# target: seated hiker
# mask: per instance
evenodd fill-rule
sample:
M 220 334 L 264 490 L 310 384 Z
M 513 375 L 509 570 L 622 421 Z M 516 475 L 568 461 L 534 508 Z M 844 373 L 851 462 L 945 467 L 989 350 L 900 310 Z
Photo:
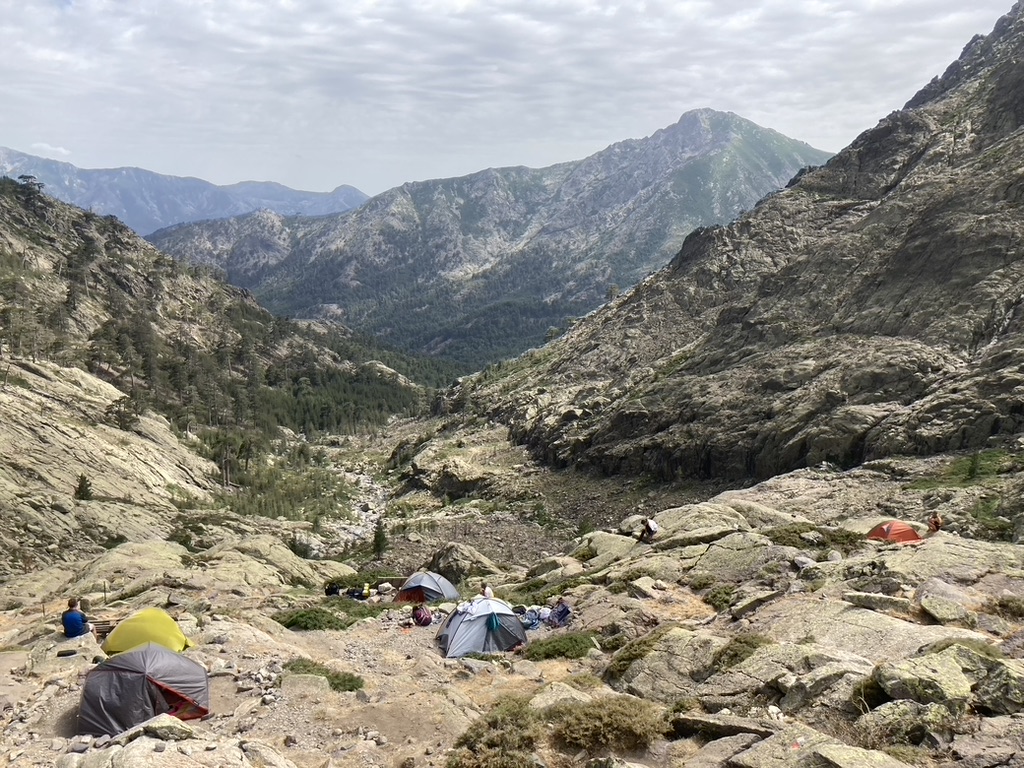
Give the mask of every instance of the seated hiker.
M 659 526 L 656 521 L 651 518 L 644 518 L 643 523 L 643 527 L 639 536 L 639 540 L 646 543 L 651 541 L 658 532 L 659 530 Z
M 414 623 L 419 626 L 429 626 L 432 622 L 433 619 L 432 614 L 425 604 L 419 603 L 413 610 L 413 614 L 412 614 Z
M 68 600 L 68 607 L 61 615 L 61 621 L 64 633 L 66 637 L 71 638 L 82 636 L 90 633 L 94 633 L 94 627 L 88 620 L 81 608 L 79 598 L 73 597 Z
M 943 520 L 937 511 L 933 511 L 928 520 L 929 531 L 933 533 L 938 532 L 943 526 Z
M 486 598 L 493 598 L 494 594 L 493 590 L 489 584 L 485 582 L 482 585 L 480 591 L 480 596 Z
M 336 596 L 340 595 L 341 590 L 341 586 L 338 582 L 329 581 L 325 583 L 324 589 L 325 591 L 325 596 Z
M 564 597 L 559 597 L 556 604 L 548 616 L 546 622 L 548 626 L 553 628 L 566 626 L 571 618 L 571 608 L 566 601 Z

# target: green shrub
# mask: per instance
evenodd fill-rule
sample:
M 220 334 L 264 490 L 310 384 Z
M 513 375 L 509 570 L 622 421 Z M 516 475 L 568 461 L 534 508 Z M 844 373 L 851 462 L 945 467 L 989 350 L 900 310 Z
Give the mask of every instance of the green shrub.
M 537 661 L 558 657 L 574 659 L 584 658 L 588 652 L 596 647 L 594 642 L 595 634 L 591 632 L 571 632 L 533 641 L 527 645 L 524 655 L 528 660 Z
M 475 721 L 455 743 L 456 751 L 447 759 L 446 768 L 535 768 L 536 763 L 534 756 L 535 748 L 543 737 L 543 726 L 525 698 L 519 697 L 507 697 L 499 700 L 487 714 Z
M 726 610 L 731 606 L 735 593 L 735 587 L 732 585 L 721 584 L 709 590 L 706 594 L 701 597 L 703 601 L 720 612 Z
M 625 632 L 617 632 L 614 634 L 602 636 L 598 640 L 599 644 L 602 650 L 609 653 L 613 653 L 619 650 L 629 642 L 629 638 Z
M 346 626 L 350 626 L 357 621 L 365 618 L 376 617 L 393 606 L 386 603 L 368 602 L 344 598 L 345 599 L 332 599 L 329 603 L 332 610 L 344 613 L 348 618 Z
M 809 523 L 792 523 L 767 530 L 763 532 L 775 545 L 784 546 L 813 551 L 824 551 L 830 549 L 836 549 L 846 556 L 864 546 L 864 535 L 841 528 L 820 527 Z M 802 538 L 802 534 L 814 532 L 821 536 L 820 544 L 813 544 Z
M 489 654 L 473 651 L 465 654 L 462 658 L 474 659 L 475 660 L 487 662 L 498 662 L 506 660 L 503 654 Z
M 667 624 L 658 627 L 641 637 L 626 643 L 613 657 L 605 670 L 604 674 L 605 680 L 616 680 L 622 677 L 633 663 L 645 657 L 657 643 L 674 625 Z
M 375 559 L 380 560 L 389 546 L 387 526 L 382 515 L 377 520 L 374 531 L 373 544 L 373 550 Z
M 588 672 L 582 672 L 573 674 L 566 678 L 565 682 L 576 689 L 586 691 L 601 687 L 603 684 L 600 678 Z
M 273 615 L 273 619 L 287 628 L 298 631 L 317 630 L 344 630 L 352 623 L 345 620 L 328 610 L 321 608 L 307 608 L 280 612 Z
M 717 672 L 735 666 L 751 656 L 758 648 L 773 644 L 771 639 L 755 633 L 744 633 L 732 637 L 725 646 L 721 648 L 714 654 L 711 664 L 713 670 Z
M 630 697 L 604 697 L 585 702 L 567 702 L 554 705 L 545 712 L 545 719 L 553 723 L 555 738 L 575 749 L 607 749 L 618 752 L 645 749 L 653 740 L 666 732 L 666 724 L 660 708 L 648 701 Z
M 695 574 L 689 580 L 688 585 L 691 590 L 698 591 L 705 589 L 711 586 L 715 583 L 715 578 L 709 574 Z
M 332 690 L 339 691 L 353 691 L 363 688 L 364 680 L 357 675 L 333 670 L 326 666 L 310 660 L 301 658 L 296 658 L 284 663 L 284 669 L 295 674 L 307 674 L 318 675 L 326 678 Z

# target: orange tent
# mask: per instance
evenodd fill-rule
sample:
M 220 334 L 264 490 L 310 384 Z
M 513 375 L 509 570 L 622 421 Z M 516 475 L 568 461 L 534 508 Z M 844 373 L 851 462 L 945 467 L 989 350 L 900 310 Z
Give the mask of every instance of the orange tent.
M 905 522 L 893 520 L 876 526 L 867 535 L 868 539 L 900 543 L 909 543 L 922 541 L 922 539 L 915 529 Z

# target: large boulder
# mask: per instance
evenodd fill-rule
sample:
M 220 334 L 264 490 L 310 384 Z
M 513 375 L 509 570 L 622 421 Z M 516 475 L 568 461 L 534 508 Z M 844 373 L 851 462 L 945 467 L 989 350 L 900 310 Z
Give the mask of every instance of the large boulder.
M 771 540 L 760 534 L 752 532 L 738 531 L 729 534 L 714 541 L 690 572 L 692 576 L 701 576 L 728 583 L 737 583 L 757 577 L 766 564 L 775 560 L 784 560 L 788 563 L 788 550 L 775 546 Z
M 979 711 L 1001 714 L 1013 714 L 1024 710 L 1024 662 L 997 657 L 994 652 L 985 652 L 965 644 L 956 643 L 937 652 L 926 653 L 918 657 L 882 664 L 876 670 L 875 679 L 890 696 L 896 699 L 909 699 L 923 704 L 934 703 L 946 705 L 952 712 L 963 712 L 968 705 Z
M 916 585 L 932 578 L 964 585 L 973 585 L 992 573 L 1019 573 L 1024 567 L 1024 547 L 1007 543 L 989 542 L 940 533 L 925 538 L 921 545 L 893 547 L 877 554 L 888 572 L 908 584 Z
M 433 571 L 442 575 L 454 584 L 458 584 L 466 578 L 472 576 L 486 576 L 501 573 L 502 569 L 473 547 L 465 544 L 454 542 L 450 542 L 434 552 L 428 562 L 423 565 L 425 569 Z
M 712 542 L 734 532 L 751 530 L 745 517 L 730 506 L 706 502 L 665 510 L 654 517 L 662 529 L 656 539 L 658 548 L 666 549 Z
M 750 615 L 751 630 L 770 637 L 776 641 L 797 643 L 812 641 L 837 651 L 861 655 L 876 664 L 910 657 L 927 644 L 951 638 L 966 638 L 983 643 L 987 642 L 987 636 L 971 630 L 933 625 L 921 625 L 882 613 L 855 607 L 847 602 L 813 594 L 804 596 L 795 595 L 766 604 Z
M 625 558 L 634 550 L 643 551 L 648 548 L 631 537 L 602 531 L 595 531 L 585 535 L 582 541 L 573 553 L 573 557 L 585 562 L 588 571 L 596 571 L 604 568 Z
M 862 656 L 831 649 L 815 643 L 797 644 L 768 644 L 756 649 L 745 659 L 731 667 L 718 671 L 706 680 L 701 689 L 702 699 L 713 699 L 716 706 L 740 707 L 748 705 L 755 695 L 768 696 L 778 701 L 784 711 L 791 712 L 810 706 L 828 706 L 838 710 L 846 708 L 856 687 L 871 675 L 874 665 Z
M 644 556 L 615 562 L 601 573 L 607 583 L 612 583 L 634 579 L 640 576 L 647 576 L 654 579 L 667 582 L 683 583 L 690 569 L 697 563 L 707 550 L 709 545 L 700 544 L 687 547 L 683 547 L 666 552 L 649 551 Z
M 682 699 L 690 698 L 698 695 L 699 681 L 710 667 L 716 652 L 727 644 L 728 640 L 706 631 L 693 631 L 678 627 L 668 627 L 655 630 L 648 635 L 624 647 L 613 656 L 605 675 L 610 685 L 617 690 L 672 705 Z

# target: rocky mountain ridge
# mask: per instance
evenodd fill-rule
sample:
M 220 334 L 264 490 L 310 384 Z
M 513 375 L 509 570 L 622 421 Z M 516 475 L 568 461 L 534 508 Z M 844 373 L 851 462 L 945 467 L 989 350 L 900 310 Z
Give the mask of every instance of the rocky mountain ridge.
M 83 169 L 66 162 L 52 160 L 0 147 L 0 174 L 15 178 L 23 174 L 33 176 L 45 185 L 48 193 L 61 200 L 102 215 L 115 215 L 142 236 L 164 227 L 183 222 L 236 216 L 262 209 L 293 215 L 324 215 L 348 210 L 361 204 L 369 197 L 352 186 L 342 184 L 327 194 L 295 190 L 274 182 L 245 181 L 229 185 L 216 185 L 198 178 L 169 176 L 139 168 Z
M 327 315 L 410 351 L 444 357 L 474 369 L 543 342 L 545 336 L 667 262 L 693 227 L 727 221 L 788 181 L 801 167 L 823 162 L 827 154 L 733 115 L 706 109 L 687 112 L 679 122 L 645 139 L 620 142 L 588 158 L 543 169 L 516 168 L 490 169 L 461 178 L 411 183 L 383 193 L 349 214 L 310 220 L 259 213 L 237 219 L 176 227 L 153 234 L 149 239 L 176 258 L 222 267 L 230 282 L 250 289 L 269 309 L 288 316 Z
M 1016 62 L 1024 46 L 1024 24 L 1018 4 L 987 39 L 971 43 L 953 72 L 861 136 L 822 167 L 810 171 L 727 226 L 704 228 L 690 235 L 670 265 L 584 320 L 554 344 L 466 380 L 451 396 L 451 405 L 507 423 L 514 438 L 554 465 L 588 467 L 607 473 L 654 474 L 659 477 L 758 478 L 826 461 L 849 467 L 880 457 L 986 447 L 1020 433 L 1021 391 L 1016 359 L 1021 346 L 1021 170 L 1016 160 L 1023 143 Z

